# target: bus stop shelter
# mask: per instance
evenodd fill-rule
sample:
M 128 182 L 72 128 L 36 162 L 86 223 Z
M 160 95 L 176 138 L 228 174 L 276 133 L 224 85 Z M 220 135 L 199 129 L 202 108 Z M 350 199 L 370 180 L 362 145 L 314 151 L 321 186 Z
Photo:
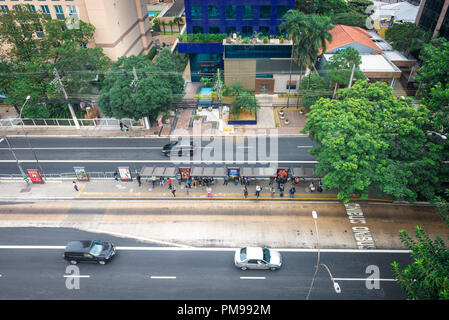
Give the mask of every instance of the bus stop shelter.
M 259 168 L 251 167 L 244 167 L 242 170 L 242 176 L 247 177 L 258 178 L 275 177 L 276 175 L 276 168 L 272 167 L 261 167 L 263 168 L 257 167 Z
M 141 171 L 141 176 L 154 176 L 152 175 L 159 177 L 175 177 L 176 175 L 176 167 L 150 167 L 144 166 Z
M 206 177 L 225 177 L 226 175 L 226 169 L 223 167 L 193 167 L 191 172 L 191 176 Z

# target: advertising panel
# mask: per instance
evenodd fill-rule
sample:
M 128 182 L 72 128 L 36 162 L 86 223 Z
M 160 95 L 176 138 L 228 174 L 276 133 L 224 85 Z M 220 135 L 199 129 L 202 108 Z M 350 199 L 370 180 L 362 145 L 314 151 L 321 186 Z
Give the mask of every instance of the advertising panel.
M 76 176 L 79 181 L 89 181 L 89 178 L 85 169 L 85 167 L 74 167 L 74 169 Z
M 45 183 L 40 175 L 40 174 L 39 170 L 35 169 L 27 169 L 27 172 L 30 178 L 33 183 Z

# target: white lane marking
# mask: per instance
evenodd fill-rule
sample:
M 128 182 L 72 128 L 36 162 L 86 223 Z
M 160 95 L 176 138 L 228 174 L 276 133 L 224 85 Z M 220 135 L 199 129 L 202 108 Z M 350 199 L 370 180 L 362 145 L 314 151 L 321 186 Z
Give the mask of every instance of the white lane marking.
M 369 281 L 390 281 L 394 282 L 398 280 L 395 279 L 386 279 L 378 278 L 380 279 L 364 278 L 334 278 L 335 281 Z
M 119 149 L 134 150 L 132 149 L 139 150 L 155 150 L 162 149 L 163 146 L 157 147 L 83 147 L 79 146 L 81 147 L 35 147 L 31 148 L 27 147 L 23 148 L 10 148 L 13 150 L 98 150 L 115 150 Z M 2 147 L 0 150 L 4 149 L 5 150 L 9 150 L 9 148 Z
M 126 251 L 206 251 L 229 252 L 236 252 L 234 251 L 240 248 L 232 248 L 226 247 L 222 248 L 210 247 L 163 247 L 141 246 L 117 246 L 116 249 Z M 320 249 L 320 252 L 335 253 L 402 253 L 406 254 L 410 253 L 410 250 L 390 249 Z M 0 249 L 47 249 L 52 250 L 65 249 L 66 246 L 54 246 L 10 245 L 0 245 Z M 299 249 L 285 248 L 271 248 L 281 252 L 307 252 L 314 253 L 318 251 L 317 249 L 305 249 L 297 248 Z
M 240 277 L 240 279 L 245 280 L 264 280 L 267 278 L 265 277 Z
M 65 278 L 73 278 L 71 277 L 76 278 L 90 278 L 90 275 L 64 275 Z
M 297 146 L 297 148 L 313 148 L 313 146 Z
M 149 278 L 154 279 L 176 279 L 176 276 L 152 276 Z
M 44 163 L 122 163 L 126 162 L 141 163 L 200 163 L 208 163 L 212 164 L 219 163 L 226 164 L 226 163 L 249 164 L 256 164 L 261 163 L 265 164 L 268 162 L 274 163 L 305 164 L 317 164 L 317 161 L 304 161 L 282 160 L 273 161 L 265 160 L 259 160 L 261 161 L 253 160 L 249 161 L 245 160 L 195 160 L 162 160 L 134 160 L 130 159 L 116 160 L 81 160 L 39 160 L 39 162 Z M 17 160 L 21 163 L 32 163 L 36 162 L 36 160 Z M 15 163 L 15 160 L 0 160 L 0 163 Z

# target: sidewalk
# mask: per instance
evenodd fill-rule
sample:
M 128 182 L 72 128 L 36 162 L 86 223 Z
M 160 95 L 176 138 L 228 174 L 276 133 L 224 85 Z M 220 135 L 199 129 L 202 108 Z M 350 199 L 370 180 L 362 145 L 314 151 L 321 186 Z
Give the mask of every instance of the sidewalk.
M 284 196 L 281 197 L 275 181 L 274 186 L 277 192 L 272 196 L 270 192 L 270 188 L 267 180 L 252 180 L 248 188 L 248 196 L 245 200 L 243 193 L 243 185 L 229 182 L 228 185 L 223 185 L 224 179 L 215 179 L 215 185 L 211 185 L 212 191 L 212 197 L 208 197 L 206 186 L 193 187 L 189 189 L 190 193 L 186 194 L 185 181 L 180 186 L 176 179 L 172 179 L 172 184 L 176 189 L 175 198 L 166 184 L 160 187 L 158 179 L 153 190 L 151 181 L 143 178 L 141 188 L 135 180 L 127 182 L 117 181 L 113 179 L 93 180 L 86 182 L 77 181 L 78 192 L 74 190 L 72 180 L 62 180 L 49 180 L 43 184 L 28 185 L 24 182 L 1 180 L 0 185 L 0 201 L 37 200 L 226 200 L 267 201 L 338 201 L 337 191 L 310 192 L 307 186 L 311 181 L 300 182 L 296 189 L 295 198 L 290 198 L 289 191 L 291 187 L 291 182 L 285 184 Z M 382 197 L 373 192 L 369 194 L 368 201 L 383 202 L 392 202 L 390 198 Z M 258 199 L 254 193 L 257 183 L 263 188 Z M 357 201 L 361 200 L 358 194 L 354 194 L 350 201 Z M 313 183 L 318 186 L 318 179 Z

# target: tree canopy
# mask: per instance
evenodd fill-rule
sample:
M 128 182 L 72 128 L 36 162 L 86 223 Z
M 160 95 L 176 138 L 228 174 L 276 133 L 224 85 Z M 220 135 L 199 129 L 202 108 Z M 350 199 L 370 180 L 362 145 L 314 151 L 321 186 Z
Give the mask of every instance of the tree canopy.
M 425 31 L 414 23 L 407 22 L 400 24 L 394 25 L 388 28 L 385 34 L 386 41 L 389 41 L 394 49 L 405 52 L 408 57 L 409 52 L 417 50 L 422 48 L 425 44 L 429 42 L 431 34 Z
M 438 177 L 438 169 L 444 160 L 441 154 L 442 146 L 427 138 L 426 132 L 430 126 L 430 111 L 422 106 L 418 110 L 409 102 L 396 99 L 391 88 L 384 83 L 379 82 L 371 84 L 365 81 L 357 81 L 352 88 L 338 90 L 337 100 L 321 99 L 312 106 L 303 132 L 309 132 L 309 136 L 321 146 L 313 149 L 311 153 L 317 156 L 318 163 L 316 167 L 318 174 L 326 174 L 322 180 L 325 188 L 335 188 L 340 190 L 338 198 L 347 203 L 352 193 L 360 193 L 362 197 L 367 198 L 369 189 L 374 187 L 395 199 L 414 201 L 418 199 L 432 199 L 442 183 Z
M 360 79 L 362 80 L 366 78 L 363 72 L 359 68 L 361 62 L 361 58 L 359 53 L 355 48 L 349 47 L 346 49 L 336 54 L 331 57 L 329 62 L 324 66 L 324 69 L 327 70 L 328 75 L 331 80 L 339 85 L 348 85 L 352 71 L 353 66 L 355 65 L 354 80 Z
M 397 281 L 407 295 L 408 299 L 415 300 L 449 300 L 449 251 L 441 237 L 432 240 L 422 227 L 417 226 L 415 229 L 416 240 L 412 239 L 404 230 L 399 230 L 399 236 L 402 243 L 411 251 L 411 255 L 414 261 L 403 269 L 396 261 L 391 264 L 393 272 Z M 448 203 L 444 200 L 438 197 L 437 202 L 437 209 L 439 214 L 449 228 Z M 449 198 L 449 190 L 446 190 L 446 197 Z
M 156 119 L 159 112 L 164 112 L 168 110 L 182 99 L 184 87 L 184 79 L 179 71 L 180 65 L 176 66 L 176 62 L 179 58 L 176 53 L 171 53 L 169 49 L 164 49 L 156 58 L 154 64 L 146 55 L 142 55 L 126 57 L 120 57 L 117 62 L 113 63 L 112 67 L 105 80 L 104 85 L 100 92 L 98 103 L 104 114 L 118 119 L 127 118 L 139 119 L 145 117 Z M 134 88 L 131 85 L 134 78 L 133 73 L 133 68 L 135 68 L 138 79 Z

